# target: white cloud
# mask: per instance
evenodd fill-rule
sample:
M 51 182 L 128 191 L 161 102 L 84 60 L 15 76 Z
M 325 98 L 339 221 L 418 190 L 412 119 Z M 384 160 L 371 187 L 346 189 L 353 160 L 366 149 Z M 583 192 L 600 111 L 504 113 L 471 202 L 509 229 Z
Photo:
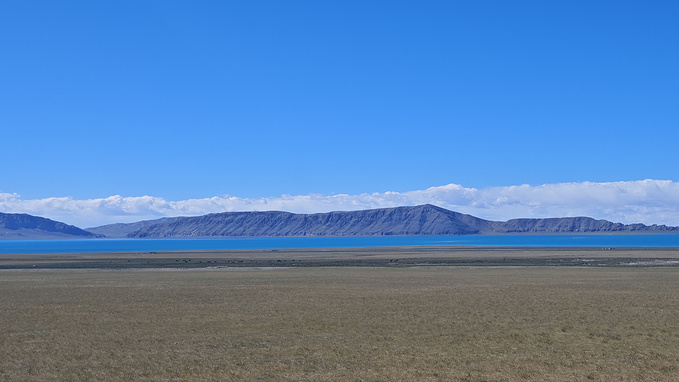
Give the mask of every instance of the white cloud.
M 211 198 L 170 201 L 151 196 L 131 197 L 113 196 L 98 199 L 76 200 L 66 197 L 24 200 L 17 194 L 0 193 L 0 212 L 26 213 L 46 217 L 82 227 L 87 227 L 118 222 L 131 222 L 168 216 L 186 216 L 229 211 L 256 211 L 277 210 L 301 213 L 321 212 L 389 207 L 430 203 L 449 209 L 493 220 L 504 220 L 520 217 L 544 217 L 587 216 L 616 222 L 679 225 L 679 184 L 668 180 L 642 180 L 633 181 L 598 183 L 590 182 L 547 184 L 538 186 L 522 185 L 476 189 L 453 184 L 406 192 L 367 193 L 355 195 L 342 194 L 332 195 L 311 194 L 305 195 L 286 195 L 264 198 L 242 198 L 231 196 L 216 196 Z

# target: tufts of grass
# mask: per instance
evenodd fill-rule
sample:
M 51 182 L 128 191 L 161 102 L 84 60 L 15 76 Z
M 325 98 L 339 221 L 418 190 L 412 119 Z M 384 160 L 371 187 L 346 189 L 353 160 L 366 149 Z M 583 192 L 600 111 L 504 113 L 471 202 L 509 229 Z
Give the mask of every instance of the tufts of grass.
M 256 271 L 53 271 L 1 272 L 0 277 L 0 381 L 188 380 L 327 381 L 336 380 L 553 381 L 673 380 L 679 371 L 679 273 L 673 268 L 442 268 L 334 268 L 285 269 Z

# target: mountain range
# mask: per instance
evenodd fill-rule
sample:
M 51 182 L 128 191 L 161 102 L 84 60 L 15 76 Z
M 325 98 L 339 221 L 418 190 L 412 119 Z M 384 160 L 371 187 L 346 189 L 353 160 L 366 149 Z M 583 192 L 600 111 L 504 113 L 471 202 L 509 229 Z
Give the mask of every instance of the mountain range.
M 298 237 L 321 236 L 382 236 L 453 235 L 532 233 L 634 232 L 653 233 L 679 232 L 679 227 L 669 227 L 664 225 L 624 224 L 584 217 L 549 218 L 545 219 L 514 219 L 504 222 L 487 220 L 449 210 L 429 204 L 417 206 L 375 209 L 358 211 L 303 214 L 276 211 L 258 212 L 225 212 L 192 217 L 167 218 L 128 224 L 120 224 L 89 228 L 90 232 L 111 237 L 145 238 L 240 237 Z
M 356 211 L 301 214 L 277 211 L 255 212 L 225 212 L 192 217 L 175 217 L 129 223 L 120 223 L 82 229 L 52 220 L 24 214 L 0 214 L 0 239 L 85 238 L 105 237 L 114 238 L 189 238 L 212 237 L 307 237 L 330 236 L 412 236 L 513 234 L 566 233 L 679 233 L 679 227 L 661 225 L 625 224 L 583 217 L 548 218 L 540 219 L 514 219 L 504 222 L 487 220 L 449 210 L 429 204 L 419 206 L 387 208 Z

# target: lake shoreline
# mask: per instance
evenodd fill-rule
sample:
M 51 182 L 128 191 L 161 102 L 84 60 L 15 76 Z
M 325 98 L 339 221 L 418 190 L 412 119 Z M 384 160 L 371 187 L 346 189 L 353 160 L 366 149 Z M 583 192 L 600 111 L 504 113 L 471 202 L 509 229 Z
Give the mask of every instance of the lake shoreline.
M 334 249 L 350 248 L 438 247 L 444 246 L 471 247 L 486 249 L 499 247 L 518 248 L 572 248 L 576 247 L 600 249 L 605 248 L 679 248 L 679 235 L 493 235 L 491 236 L 392 236 L 370 237 L 324 237 L 250 238 L 173 239 L 98 239 L 50 240 L 0 241 L 0 254 L 63 253 L 110 253 L 115 252 L 192 251 L 251 250 L 272 250 L 333 248 Z

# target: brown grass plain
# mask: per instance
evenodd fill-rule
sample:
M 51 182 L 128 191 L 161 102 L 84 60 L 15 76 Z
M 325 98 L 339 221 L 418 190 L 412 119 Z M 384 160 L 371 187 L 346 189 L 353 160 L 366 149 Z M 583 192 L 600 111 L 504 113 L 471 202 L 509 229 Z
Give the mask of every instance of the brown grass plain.
M 0 381 L 103 381 L 124 380 L 147 381 L 341 381 L 673 381 L 679 374 L 679 269 L 670 267 L 524 267 L 417 266 L 411 267 L 331 267 L 81 270 L 0 270 Z

